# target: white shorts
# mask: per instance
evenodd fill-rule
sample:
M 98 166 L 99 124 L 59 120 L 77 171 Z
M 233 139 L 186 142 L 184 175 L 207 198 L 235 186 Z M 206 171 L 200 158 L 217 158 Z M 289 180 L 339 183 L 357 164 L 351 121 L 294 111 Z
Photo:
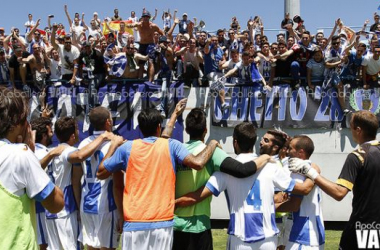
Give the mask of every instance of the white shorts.
M 134 231 L 123 232 L 122 237 L 122 250 L 146 250 L 150 249 L 159 250 L 168 250 L 172 249 L 173 237 L 173 227 L 167 227 L 169 228 L 152 229 L 148 230 Z
M 247 243 L 243 241 L 239 238 L 233 235 L 229 235 L 228 237 L 227 246 L 226 250 L 276 250 L 277 246 L 277 236 L 270 237 L 258 242 L 251 243 Z
M 286 246 L 286 250 L 324 250 L 324 244 L 319 246 L 310 246 L 302 245 L 298 243 L 292 242 L 288 242 L 288 244 Z
M 293 224 L 293 220 L 289 219 L 287 215 L 286 215 L 282 217 L 282 223 L 276 223 L 276 225 L 278 228 L 280 232 L 279 231 L 278 237 L 277 246 L 286 246 L 289 240 L 290 232 Z
M 92 214 L 81 212 L 81 218 L 82 228 L 81 233 L 79 239 L 84 245 L 90 246 L 94 248 L 102 248 L 100 247 L 109 248 L 118 248 L 118 234 L 117 230 L 118 216 L 117 210 L 110 212 L 102 214 Z
M 69 250 L 73 250 L 80 249 L 79 246 L 78 237 L 79 225 L 77 215 L 77 211 L 76 211 L 62 218 L 52 219 L 47 219 L 48 239 L 48 249 L 57 250 L 62 249 Z
M 37 236 L 37 241 L 38 245 L 47 244 L 48 235 L 47 234 L 46 217 L 45 212 L 39 212 L 41 213 L 36 213 L 36 218 Z

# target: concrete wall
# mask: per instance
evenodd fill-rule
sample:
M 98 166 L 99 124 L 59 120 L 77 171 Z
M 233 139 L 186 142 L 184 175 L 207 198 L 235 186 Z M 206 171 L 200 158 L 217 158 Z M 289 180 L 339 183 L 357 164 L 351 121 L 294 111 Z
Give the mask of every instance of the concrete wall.
M 352 151 L 356 145 L 353 141 L 349 129 L 337 130 L 339 129 L 291 129 L 281 128 L 291 136 L 299 134 L 306 134 L 312 139 L 315 145 L 315 150 L 311 158 L 311 160 L 320 166 L 323 176 L 333 181 L 335 181 L 339 175 L 345 160 L 348 153 Z M 232 144 L 232 136 L 233 128 L 227 128 L 211 126 L 210 116 L 210 111 L 211 99 L 208 95 L 208 90 L 204 89 L 191 88 L 190 91 L 185 90 L 185 94 L 188 98 L 188 102 L 187 107 L 184 113 L 184 118 L 190 110 L 195 107 L 205 107 L 208 114 L 208 135 L 205 140 L 215 139 L 219 141 L 223 148 L 231 157 L 235 157 Z M 340 203 L 325 194 L 322 197 L 324 217 L 325 221 L 347 221 L 351 212 L 352 193 L 350 192 Z M 213 197 L 212 206 L 212 219 L 229 219 L 228 211 L 224 195 L 222 193 L 218 198 Z M 259 149 L 259 141 L 265 133 L 267 129 L 258 129 L 258 141 L 255 147 L 257 153 Z M 184 141 L 189 139 L 185 132 Z

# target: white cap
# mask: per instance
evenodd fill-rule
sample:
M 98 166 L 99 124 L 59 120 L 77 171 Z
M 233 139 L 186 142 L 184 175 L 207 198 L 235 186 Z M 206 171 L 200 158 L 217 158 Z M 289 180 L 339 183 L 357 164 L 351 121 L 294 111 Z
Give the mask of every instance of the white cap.
M 98 13 L 96 12 L 94 12 L 93 15 L 98 15 Z
M 183 13 L 182 17 L 183 16 L 188 16 L 187 13 Z

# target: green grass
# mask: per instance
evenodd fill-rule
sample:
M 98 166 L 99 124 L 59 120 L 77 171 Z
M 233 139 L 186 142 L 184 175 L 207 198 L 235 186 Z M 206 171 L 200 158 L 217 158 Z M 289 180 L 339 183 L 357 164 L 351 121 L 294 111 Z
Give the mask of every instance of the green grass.
M 225 229 L 212 229 L 213 241 L 214 250 L 224 250 L 226 249 L 227 237 L 227 230 Z M 325 250 L 334 250 L 338 249 L 340 239 L 342 231 L 328 230 L 326 230 L 326 237 Z M 122 249 L 120 245 L 117 249 L 118 250 Z
M 214 229 L 212 230 L 213 238 L 213 242 L 214 250 L 225 250 L 226 248 L 227 237 L 227 233 L 226 229 Z M 326 237 L 325 250 L 334 250 L 338 249 L 340 238 L 342 231 L 328 230 L 326 230 Z

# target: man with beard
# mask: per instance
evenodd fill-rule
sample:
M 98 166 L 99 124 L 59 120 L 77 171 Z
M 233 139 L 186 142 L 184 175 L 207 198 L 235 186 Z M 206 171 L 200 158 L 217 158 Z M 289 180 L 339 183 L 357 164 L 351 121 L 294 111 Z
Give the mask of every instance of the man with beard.
M 52 123 L 50 119 L 45 117 L 40 117 L 31 121 L 32 130 L 36 130 L 35 145 L 35 154 L 40 162 L 42 167 L 47 173 L 51 175 L 51 166 L 50 162 L 53 157 L 61 155 L 62 150 L 66 147 L 58 147 L 51 150 L 46 148 L 52 144 L 53 131 L 52 127 Z M 36 215 L 37 237 L 37 242 L 40 246 L 40 250 L 47 249 L 47 237 L 48 237 L 46 225 L 46 216 L 44 208 L 40 202 L 35 202 Z

